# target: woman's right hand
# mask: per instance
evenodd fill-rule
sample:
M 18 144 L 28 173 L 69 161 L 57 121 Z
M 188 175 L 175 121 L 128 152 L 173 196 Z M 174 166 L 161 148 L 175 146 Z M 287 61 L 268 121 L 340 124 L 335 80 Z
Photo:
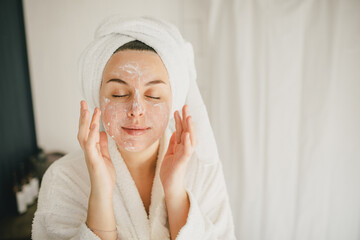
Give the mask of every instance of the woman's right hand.
M 105 240 L 110 239 L 116 239 L 117 234 L 116 229 L 116 222 L 113 211 L 113 206 L 112 202 L 113 198 L 113 193 L 116 177 L 116 173 L 109 153 L 107 136 L 105 132 L 99 133 L 100 112 L 99 108 L 95 108 L 89 129 L 89 113 L 86 101 L 80 101 L 81 107 L 79 125 L 78 140 L 82 149 L 83 149 L 91 183 L 91 192 L 89 198 L 86 224 L 96 235 Z
M 79 123 L 78 140 L 84 152 L 91 183 L 91 195 L 96 198 L 111 197 L 111 199 L 116 179 L 116 173 L 108 149 L 108 141 L 106 133 L 103 131 L 99 133 L 100 112 L 100 108 L 95 108 L 91 123 L 89 128 L 89 113 L 86 101 L 80 101 L 81 109 Z

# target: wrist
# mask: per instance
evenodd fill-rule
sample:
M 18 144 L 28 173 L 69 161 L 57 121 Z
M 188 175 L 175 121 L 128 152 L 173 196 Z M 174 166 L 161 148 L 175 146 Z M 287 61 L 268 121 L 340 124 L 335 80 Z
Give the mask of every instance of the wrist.
M 106 182 L 97 181 L 93 180 L 90 181 L 91 187 L 91 192 L 94 194 L 109 195 L 107 196 L 112 195 L 115 185 L 112 185 Z
M 106 197 L 106 198 L 101 196 L 100 198 L 96 195 L 90 195 L 89 199 L 87 216 L 86 223 L 87 226 L 102 239 L 108 239 L 117 231 L 113 231 L 116 227 L 116 223 L 113 206 L 113 202 L 112 198 Z
M 185 189 L 184 184 L 184 174 L 182 173 L 177 173 L 175 174 L 174 174 L 170 177 L 164 180 L 165 181 L 161 180 L 162 182 L 163 188 L 165 192 L 171 193 L 175 193 L 181 190 Z
M 165 189 L 164 190 L 165 195 L 165 199 L 169 200 L 176 199 L 180 199 L 185 197 L 183 196 L 187 196 L 187 193 L 185 188 L 183 184 L 179 185 L 174 185 Z
M 89 203 L 91 202 L 95 202 L 107 204 L 112 204 L 113 200 L 113 192 L 107 191 L 100 191 L 92 189 L 91 190 L 89 198 Z

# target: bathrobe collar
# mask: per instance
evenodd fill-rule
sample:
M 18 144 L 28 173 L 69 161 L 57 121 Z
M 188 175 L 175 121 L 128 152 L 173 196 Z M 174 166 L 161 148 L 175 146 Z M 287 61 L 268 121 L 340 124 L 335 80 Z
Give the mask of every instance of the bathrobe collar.
M 119 192 L 122 199 L 113 199 L 115 218 L 119 221 L 124 218 L 123 213 L 116 211 L 117 207 L 120 207 L 120 201 L 124 202 L 125 207 L 127 211 L 128 217 L 131 221 L 131 225 L 135 227 L 135 231 L 138 239 L 150 240 L 149 236 L 163 236 L 166 238 L 170 238 L 166 206 L 165 203 L 165 197 L 159 173 L 162 161 L 166 152 L 171 134 L 170 130 L 167 128 L 160 140 L 160 144 L 155 173 L 151 194 L 151 202 L 149 208 L 149 219 L 140 195 L 135 183 L 120 153 L 117 148 L 115 141 L 110 137 L 108 135 L 109 148 L 109 152 L 116 171 L 116 187 Z

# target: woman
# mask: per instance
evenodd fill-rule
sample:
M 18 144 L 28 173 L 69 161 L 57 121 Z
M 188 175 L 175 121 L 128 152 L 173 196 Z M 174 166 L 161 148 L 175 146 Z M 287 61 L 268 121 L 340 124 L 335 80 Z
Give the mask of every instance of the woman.
M 132 19 L 124 21 L 117 15 L 103 22 L 97 30 L 95 39 L 81 56 L 80 68 L 82 89 L 86 101 L 81 101 L 78 140 L 82 149 L 55 162 L 47 171 L 43 179 L 38 202 L 38 208 L 34 218 L 32 235 L 33 239 L 200 239 L 235 239 L 231 212 L 222 171 L 206 110 L 197 87 L 192 47 L 182 37 L 176 27 L 164 21 L 147 18 Z M 90 118 L 88 104 L 95 109 L 89 126 Z M 181 109 L 182 117 L 177 110 Z

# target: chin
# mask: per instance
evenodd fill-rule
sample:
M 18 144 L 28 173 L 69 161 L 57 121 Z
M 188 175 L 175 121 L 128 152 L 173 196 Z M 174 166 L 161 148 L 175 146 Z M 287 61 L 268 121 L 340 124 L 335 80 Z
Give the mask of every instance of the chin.
M 145 150 L 151 146 L 152 146 L 153 143 L 146 143 L 134 142 L 116 141 L 118 146 L 122 149 L 129 152 L 141 152 Z

